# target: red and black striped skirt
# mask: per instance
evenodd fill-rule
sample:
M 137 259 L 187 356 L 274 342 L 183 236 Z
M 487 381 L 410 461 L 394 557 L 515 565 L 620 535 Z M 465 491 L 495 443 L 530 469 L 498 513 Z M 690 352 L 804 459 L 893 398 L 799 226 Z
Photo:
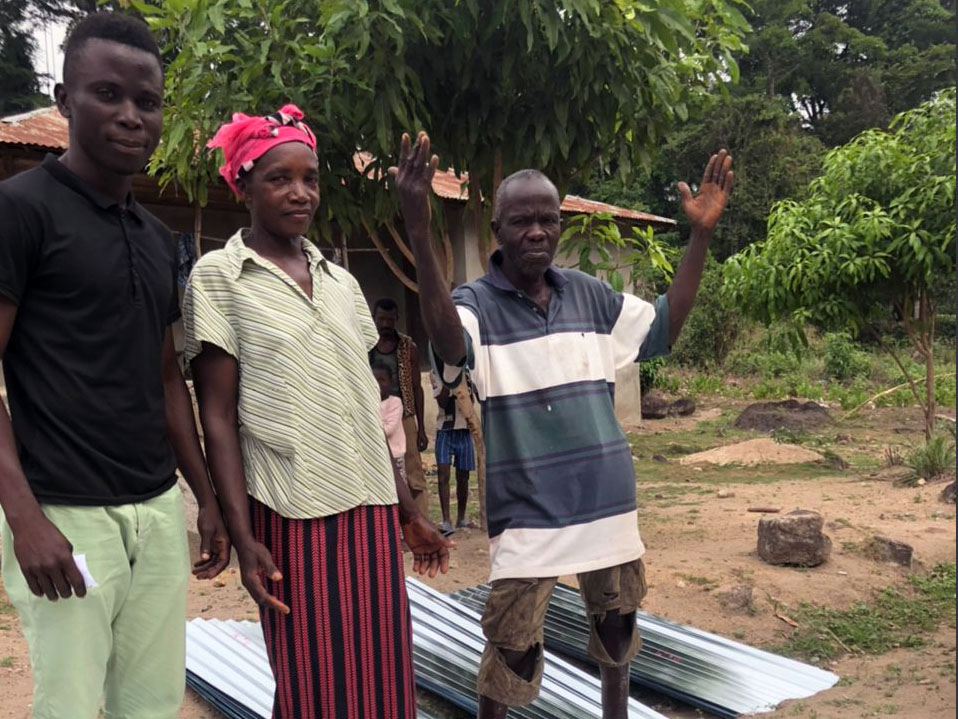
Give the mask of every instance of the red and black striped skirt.
M 409 608 L 405 587 L 398 510 L 396 506 L 362 506 L 325 518 L 302 520 L 284 518 L 257 500 L 250 498 L 254 537 L 268 548 L 284 579 L 280 582 L 266 581 L 267 590 L 292 609 L 289 615 L 261 609 L 262 626 L 276 686 L 273 718 L 281 719 L 416 719 L 416 705 Z

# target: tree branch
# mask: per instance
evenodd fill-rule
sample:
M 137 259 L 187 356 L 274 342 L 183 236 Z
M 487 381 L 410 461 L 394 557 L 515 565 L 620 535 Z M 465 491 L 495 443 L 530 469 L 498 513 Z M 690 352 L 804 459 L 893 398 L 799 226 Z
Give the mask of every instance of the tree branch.
M 380 253 L 387 265 L 393 273 L 405 286 L 418 294 L 419 291 L 417 283 L 410 279 L 398 264 L 389 254 L 388 250 L 383 243 L 377 232 L 369 225 L 365 217 L 361 217 L 361 222 L 365 230 L 369 233 L 369 237 Z
M 415 267 L 416 265 L 415 258 L 413 253 L 406 242 L 402 238 L 392 221 L 387 221 L 385 226 L 391 235 L 400 251 L 409 262 Z

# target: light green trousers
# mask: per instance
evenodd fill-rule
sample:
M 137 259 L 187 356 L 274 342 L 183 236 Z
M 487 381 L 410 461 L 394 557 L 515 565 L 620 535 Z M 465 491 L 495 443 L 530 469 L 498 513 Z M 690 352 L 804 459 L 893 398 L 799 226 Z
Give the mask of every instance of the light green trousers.
M 30 592 L 14 555 L 12 534 L 6 522 L 2 522 L 2 579 L 5 590 L 19 613 L 22 630 L 29 646 L 34 680 L 34 719 L 96 719 L 101 706 L 109 719 L 177 719 L 183 698 L 185 682 L 185 610 L 189 563 L 182 494 L 176 485 L 161 496 L 139 503 L 109 507 L 42 505 L 42 510 L 74 546 L 74 555 L 83 554 L 95 585 L 82 600 L 74 596 L 53 602 Z

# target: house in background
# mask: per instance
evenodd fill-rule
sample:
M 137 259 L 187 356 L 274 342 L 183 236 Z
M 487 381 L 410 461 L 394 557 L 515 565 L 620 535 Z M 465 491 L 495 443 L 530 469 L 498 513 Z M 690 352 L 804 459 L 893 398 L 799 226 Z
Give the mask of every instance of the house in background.
M 400 307 L 400 326 L 421 345 L 424 341 L 411 256 L 395 225 L 383 228 L 370 228 L 339 238 L 338 243 L 320 242 L 321 249 L 356 276 L 370 304 L 380 297 L 392 297 Z M 442 202 L 446 230 L 443 245 L 451 257 L 448 268 L 452 284 L 458 285 L 484 275 L 483 251 L 473 210 L 464 184 L 468 178 L 449 171 L 436 172 L 432 188 Z M 61 154 L 68 146 L 68 123 L 53 106 L 22 114 L 0 118 L 0 180 L 39 165 L 47 153 Z M 133 187 L 137 200 L 168 226 L 179 240 L 192 245 L 195 210 L 185 195 L 170 186 L 161 192 L 155 179 L 145 174 L 135 176 Z M 209 188 L 207 205 L 202 208 L 201 252 L 219 249 L 235 231 L 249 222 L 246 209 L 235 200 L 224 183 Z M 659 232 L 674 229 L 674 220 L 566 194 L 561 207 L 564 216 L 605 212 L 623 226 L 652 227 Z M 637 367 L 620 376 L 617 403 L 621 415 L 629 418 L 638 417 L 638 394 Z M 369 163 L 369 157 L 357 154 L 355 161 L 358 173 Z

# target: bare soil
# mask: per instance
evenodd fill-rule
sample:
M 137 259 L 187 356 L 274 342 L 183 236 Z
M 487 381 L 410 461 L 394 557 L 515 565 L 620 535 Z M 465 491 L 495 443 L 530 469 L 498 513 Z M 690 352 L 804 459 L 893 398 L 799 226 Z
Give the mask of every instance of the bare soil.
M 865 420 L 838 429 L 855 437 L 842 451 L 865 459 L 845 473 L 822 469 L 821 465 L 780 465 L 773 469 L 730 467 L 700 470 L 670 460 L 664 464 L 638 459 L 640 524 L 648 550 L 646 557 L 650 590 L 644 607 L 651 612 L 768 649 L 783 644 L 794 630 L 775 615 L 806 601 L 841 609 L 872 598 L 877 589 L 904 582 L 909 570 L 869 560 L 854 548 L 876 533 L 912 544 L 915 551 L 915 572 L 956 558 L 955 505 L 940 502 L 941 481 L 911 488 L 897 486 L 889 473 L 877 469 L 884 445 L 910 441 L 920 433 L 920 421 L 897 410 L 876 410 Z M 879 656 L 848 655 L 826 666 L 843 677 L 838 686 L 809 699 L 789 702 L 765 718 L 849 719 L 896 716 L 911 719 L 940 719 L 955 715 L 955 627 L 943 626 L 919 649 L 897 649 Z M 759 516 L 745 511 L 755 505 L 780 505 L 783 512 L 801 508 L 823 513 L 834 547 L 830 561 L 812 570 L 764 565 L 755 552 Z M 0 592 L 0 719 L 27 719 L 32 689 L 28 655 L 15 614 Z M 695 449 L 738 439 L 708 425 L 729 414 L 727 405 L 685 418 L 672 418 L 634 428 L 636 452 L 645 455 L 644 445 L 670 440 L 695 444 Z M 188 617 L 257 618 L 256 609 L 241 586 L 234 566 L 216 582 L 190 581 Z M 463 530 L 454 535 L 457 542 L 449 574 L 424 581 L 445 593 L 486 581 L 489 563 L 487 541 L 480 530 Z M 716 596 L 723 586 L 751 585 L 754 608 L 748 612 L 726 608 Z M 673 719 L 690 719 L 704 715 L 658 695 L 643 694 L 641 699 Z M 181 719 L 205 719 L 218 716 L 191 693 L 183 707 Z
M 782 401 L 757 403 L 747 406 L 735 422 L 735 428 L 746 430 L 770 431 L 778 429 L 799 430 L 809 430 L 832 424 L 834 420 L 824 406 L 814 402 L 801 402 L 795 399 Z
M 819 453 L 800 446 L 784 443 L 780 443 L 768 438 L 759 438 L 715 448 L 680 458 L 679 463 L 683 465 L 708 464 L 723 466 L 732 465 L 751 466 L 767 464 L 797 464 L 820 461 L 825 458 Z

